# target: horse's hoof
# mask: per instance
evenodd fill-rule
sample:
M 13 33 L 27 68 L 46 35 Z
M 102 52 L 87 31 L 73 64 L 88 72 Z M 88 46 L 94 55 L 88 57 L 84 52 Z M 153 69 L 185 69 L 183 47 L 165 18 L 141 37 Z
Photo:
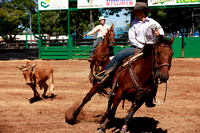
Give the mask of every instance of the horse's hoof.
M 99 133 L 106 133 L 106 131 L 101 129 L 100 127 L 98 130 L 97 128 L 98 132 Z
M 57 97 L 58 96 L 52 93 L 49 97 L 49 98 L 53 99 Z
M 122 129 L 121 129 L 120 133 L 126 133 L 127 127 L 127 125 L 123 125 Z
M 74 117 L 73 116 L 68 114 L 69 113 L 65 113 L 65 119 L 66 123 L 73 125 L 79 122 L 79 120 L 78 120 Z

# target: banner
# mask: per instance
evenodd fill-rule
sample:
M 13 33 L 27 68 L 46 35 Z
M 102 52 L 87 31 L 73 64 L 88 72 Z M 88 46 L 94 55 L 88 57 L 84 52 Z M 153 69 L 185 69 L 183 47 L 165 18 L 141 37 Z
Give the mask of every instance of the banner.
M 64 9 L 68 9 L 68 0 L 38 0 L 38 9 L 41 10 L 57 10 Z
M 77 1 L 78 7 L 79 9 L 90 8 L 109 8 L 116 7 L 114 8 L 119 7 L 133 7 L 135 5 L 136 1 L 137 0 L 79 0 Z
M 181 5 L 196 4 L 200 4 L 200 0 L 148 0 L 148 6 L 159 6 L 174 5 Z

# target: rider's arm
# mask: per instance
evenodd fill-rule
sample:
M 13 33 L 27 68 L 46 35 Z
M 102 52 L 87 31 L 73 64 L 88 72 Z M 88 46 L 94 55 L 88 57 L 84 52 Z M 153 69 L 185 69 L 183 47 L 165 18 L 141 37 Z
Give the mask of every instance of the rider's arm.
M 165 34 L 163 29 L 161 25 L 157 22 L 155 20 L 155 22 L 157 29 L 155 30 L 155 34 L 156 36 L 163 35 L 164 37 L 164 33 Z
M 101 25 L 96 26 L 92 31 L 91 31 L 87 33 L 87 36 L 91 35 L 97 32 L 98 31 L 99 31 Z

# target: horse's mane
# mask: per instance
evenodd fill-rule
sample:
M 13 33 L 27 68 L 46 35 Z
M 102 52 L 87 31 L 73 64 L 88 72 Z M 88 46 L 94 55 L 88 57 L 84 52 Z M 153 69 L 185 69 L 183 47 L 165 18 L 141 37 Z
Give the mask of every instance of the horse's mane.
M 158 40 L 156 44 L 157 45 L 162 44 L 160 43 L 164 43 L 166 45 L 171 45 L 170 42 L 170 40 L 161 35 L 158 37 Z
M 109 31 L 113 31 L 114 33 L 113 23 L 110 28 L 110 29 L 107 30 Z M 108 31 L 105 36 L 106 36 L 110 33 Z
M 165 38 L 163 38 L 165 37 L 161 35 L 156 39 L 156 43 L 154 44 L 145 44 L 143 48 L 143 52 L 145 57 L 149 55 L 153 49 L 155 47 L 153 46 L 158 46 L 159 44 L 163 44 L 164 43 L 166 45 L 171 45 L 169 40 Z

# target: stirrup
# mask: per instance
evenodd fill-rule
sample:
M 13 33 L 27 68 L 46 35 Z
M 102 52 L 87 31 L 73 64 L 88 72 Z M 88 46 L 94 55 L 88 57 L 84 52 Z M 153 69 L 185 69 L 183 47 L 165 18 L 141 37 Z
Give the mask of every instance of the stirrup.
M 104 70 L 100 72 L 96 75 L 99 76 L 103 74 L 104 72 L 105 74 L 105 70 Z
M 96 80 L 98 84 L 103 84 L 109 76 L 109 73 L 108 75 L 104 75 L 106 76 L 101 78 L 103 79 L 98 79 L 100 75 L 101 75 L 105 72 L 104 71 L 100 73 L 96 75 L 97 74 L 93 74 L 93 75 Z
M 97 81 L 98 84 L 102 84 L 106 81 L 109 76 L 110 75 L 106 75 L 101 81 Z

